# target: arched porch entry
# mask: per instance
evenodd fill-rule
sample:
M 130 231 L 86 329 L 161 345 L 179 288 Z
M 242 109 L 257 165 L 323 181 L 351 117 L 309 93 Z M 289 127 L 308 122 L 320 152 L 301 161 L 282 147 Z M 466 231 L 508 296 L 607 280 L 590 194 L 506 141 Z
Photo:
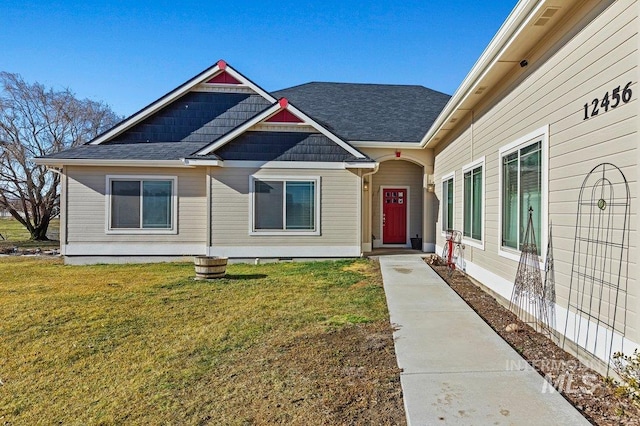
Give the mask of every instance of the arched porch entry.
M 430 216 L 425 208 L 425 203 L 433 194 L 427 192 L 425 182 L 426 166 L 410 160 L 393 158 L 385 159 L 381 158 L 377 172 L 363 177 L 363 251 L 370 251 L 374 248 L 389 247 L 398 247 L 407 248 L 411 247 L 411 239 L 417 236 L 422 239 L 421 249 L 429 252 L 433 237 L 426 222 L 426 216 Z

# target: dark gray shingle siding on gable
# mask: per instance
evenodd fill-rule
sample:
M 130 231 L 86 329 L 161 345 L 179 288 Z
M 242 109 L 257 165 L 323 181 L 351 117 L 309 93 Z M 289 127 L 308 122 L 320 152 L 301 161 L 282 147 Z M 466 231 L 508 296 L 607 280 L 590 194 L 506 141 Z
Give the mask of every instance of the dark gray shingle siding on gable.
M 216 155 L 224 160 L 269 161 L 299 161 L 322 162 L 335 162 L 350 161 L 353 157 L 350 153 L 322 134 L 316 133 L 294 132 L 271 132 L 249 131 L 214 152 Z
M 271 105 L 266 99 L 259 95 L 231 93 L 190 92 L 106 143 L 169 142 L 211 142 L 236 127 L 253 117 Z
M 329 83 L 312 82 L 271 93 L 277 97 L 285 97 L 294 105 L 322 124 L 326 124 L 331 131 L 347 141 L 418 142 L 419 143 L 448 101 L 450 96 L 421 86 L 369 84 Z

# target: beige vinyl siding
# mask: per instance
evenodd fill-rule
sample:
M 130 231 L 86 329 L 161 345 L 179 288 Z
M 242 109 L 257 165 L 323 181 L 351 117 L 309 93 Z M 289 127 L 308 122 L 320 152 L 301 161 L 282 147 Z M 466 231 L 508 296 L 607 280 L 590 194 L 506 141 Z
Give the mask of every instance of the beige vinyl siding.
M 68 177 L 67 208 L 67 241 L 72 244 L 81 242 L 94 243 L 99 242 L 172 243 L 199 243 L 206 244 L 207 221 L 206 214 L 206 172 L 204 168 L 182 169 L 164 168 L 94 167 L 66 166 L 65 170 Z M 140 233 L 134 234 L 107 234 L 106 211 L 107 213 L 106 180 L 107 175 L 150 176 L 176 176 L 178 184 L 177 234 L 168 234 L 156 235 Z
M 443 247 L 444 235 L 442 228 L 442 220 L 443 210 L 442 201 L 443 199 L 442 188 L 443 179 L 446 175 L 448 179 L 453 172 L 454 184 L 454 206 L 453 223 L 454 229 L 462 231 L 463 219 L 462 203 L 463 199 L 463 178 L 462 167 L 476 160 L 481 156 L 473 157 L 473 150 L 469 149 L 471 138 L 471 130 L 467 129 L 459 137 L 456 141 L 448 146 L 443 150 L 436 154 L 436 158 L 434 170 L 435 180 L 435 193 L 439 201 L 436 231 L 436 239 L 440 247 Z M 483 222 L 482 226 L 488 225 Z
M 379 242 L 382 240 L 381 229 L 381 187 L 409 187 L 409 226 L 407 238 L 413 237 L 417 234 L 423 237 L 422 223 L 423 213 L 423 167 L 411 162 L 400 160 L 391 160 L 380 163 L 378 172 L 372 175 L 372 209 L 373 213 L 372 222 L 372 233 Z
M 569 40 L 549 39 L 532 57 L 547 58 L 530 62 L 531 73 L 510 87 L 495 88 L 495 94 L 504 91 L 500 97 L 487 102 L 473 113 L 473 125 L 470 113 L 455 139 L 437 147 L 435 164 L 436 192 L 441 199 L 440 178 L 455 171 L 455 223 L 457 228 L 462 228 L 462 165 L 485 155 L 485 250 L 466 246 L 464 259 L 511 282 L 515 276 L 517 262 L 498 255 L 500 234 L 499 213 L 499 172 L 500 166 L 499 149 L 540 128 L 549 126 L 548 185 L 548 220 L 552 223 L 557 303 L 566 307 L 571 274 L 578 197 L 580 188 L 588 172 L 599 163 L 609 162 L 619 167 L 627 179 L 631 193 L 629 262 L 627 287 L 629 291 L 627 318 L 627 338 L 640 343 L 640 289 L 637 282 L 637 230 L 638 126 L 638 32 L 637 2 L 618 0 L 581 28 Z M 631 101 L 584 121 L 584 105 L 620 86 L 621 90 L 629 82 L 633 82 Z M 443 238 L 438 234 L 438 245 L 442 248 Z M 624 264 L 623 275 L 628 270 Z M 559 40 L 566 44 L 558 45 Z
M 211 181 L 212 203 L 211 207 L 212 225 L 212 247 L 227 246 L 356 246 L 360 246 L 358 229 L 360 225 L 359 199 L 360 195 L 360 178 L 349 170 L 293 169 L 216 168 L 211 168 Z M 320 177 L 320 235 L 250 235 L 250 195 L 249 188 L 250 176 L 263 178 L 272 177 Z

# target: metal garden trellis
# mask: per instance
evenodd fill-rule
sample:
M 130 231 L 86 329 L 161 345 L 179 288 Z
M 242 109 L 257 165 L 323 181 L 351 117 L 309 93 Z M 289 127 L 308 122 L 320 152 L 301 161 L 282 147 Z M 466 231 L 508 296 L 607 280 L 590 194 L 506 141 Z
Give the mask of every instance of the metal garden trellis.
M 588 353 L 608 361 L 608 366 L 612 355 L 614 340 L 618 339 L 621 351 L 626 325 L 627 283 L 628 274 L 630 197 L 628 181 L 620 169 L 611 163 L 602 163 L 592 169 L 585 178 L 579 193 L 576 222 L 573 259 L 563 346 L 568 338 Z M 622 309 L 622 317 L 617 311 Z

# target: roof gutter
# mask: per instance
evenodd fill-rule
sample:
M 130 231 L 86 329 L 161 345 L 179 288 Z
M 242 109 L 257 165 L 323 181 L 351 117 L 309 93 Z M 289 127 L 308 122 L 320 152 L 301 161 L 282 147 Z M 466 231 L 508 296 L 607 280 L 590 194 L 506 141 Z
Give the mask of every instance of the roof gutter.
M 419 141 L 412 142 L 392 141 L 348 141 L 351 145 L 357 148 L 379 148 L 402 149 L 422 149 L 422 146 Z
M 185 158 L 181 160 L 185 166 L 193 167 L 194 166 L 208 166 L 221 167 L 224 165 L 224 161 L 219 159 L 193 159 Z
M 104 159 L 70 159 L 48 158 L 34 158 L 33 160 L 35 164 L 51 167 L 62 167 L 66 165 L 89 166 L 102 166 L 125 167 L 129 166 L 142 167 L 193 167 L 192 165 L 188 165 L 181 160 L 126 160 Z
M 520 0 L 498 31 L 471 70 L 420 142 L 420 146 L 424 148 L 433 145 L 433 138 L 449 120 L 464 101 L 475 91 L 476 87 L 485 75 L 491 72 L 494 66 L 500 59 L 505 51 L 518 36 L 536 13 L 540 10 L 546 0 Z
M 346 161 L 345 160 L 344 165 L 346 169 L 377 169 L 379 163 L 377 162 L 352 162 Z

